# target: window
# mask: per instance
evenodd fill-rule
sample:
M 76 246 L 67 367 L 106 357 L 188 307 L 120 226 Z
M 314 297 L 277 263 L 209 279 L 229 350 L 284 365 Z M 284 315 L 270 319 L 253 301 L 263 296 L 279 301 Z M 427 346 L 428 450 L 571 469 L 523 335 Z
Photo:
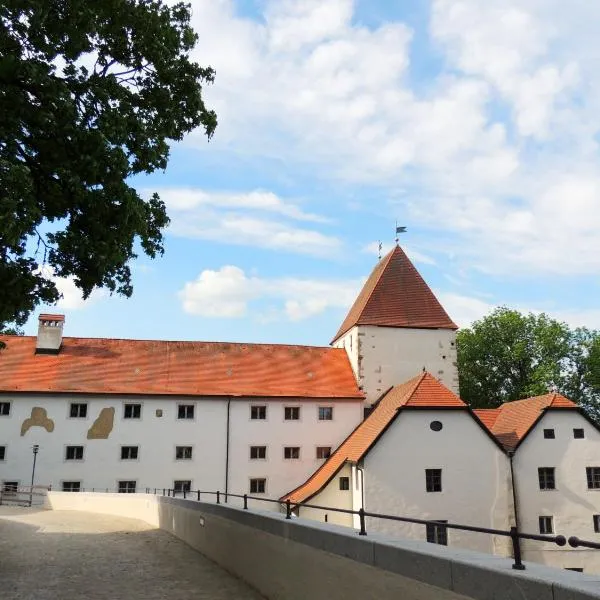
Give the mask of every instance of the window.
M 586 470 L 588 489 L 600 489 L 600 467 L 587 467 Z
M 597 515 L 593 515 L 593 522 L 594 532 L 599 533 L 600 533 L 600 514 L 595 514 Z
M 438 432 L 442 430 L 443 426 L 443 424 L 439 421 L 435 420 L 437 421 L 432 421 L 430 424 L 430 429 L 435 432 Z
M 331 447 L 317 447 L 316 452 L 316 458 L 319 459 L 326 459 L 330 457 L 331 453 Z
M 326 421 L 332 420 L 333 416 L 333 407 L 328 407 L 330 406 L 324 407 L 319 407 L 318 412 L 318 419 L 321 421 Z
M 266 489 L 266 478 L 254 478 L 250 480 L 250 493 L 254 494 L 261 493 L 259 494 L 265 493 Z
M 584 570 L 583 568 L 577 567 L 568 567 L 564 569 L 567 570 L 576 572 L 578 572 L 582 573 Z
M 125 481 L 118 481 L 118 493 L 136 493 L 136 481 L 127 480 Z
M 10 414 L 10 409 L 11 405 L 10 402 L 0 402 L 0 416 L 9 416 Z
M 300 418 L 300 407 L 285 407 L 284 410 L 284 419 L 287 420 L 299 420 Z
M 340 477 L 339 480 L 339 489 L 343 491 L 348 491 L 350 488 L 349 477 Z
M 252 420 L 266 420 L 267 407 L 263 405 L 259 406 L 254 405 L 250 407 L 251 417 Z
M 62 484 L 62 491 L 65 492 L 80 492 L 81 490 L 81 482 L 79 481 L 64 481 Z
M 12 494 L 16 494 L 18 490 L 18 481 L 4 481 L 3 484 L 2 489 L 3 493 L 8 495 Z
M 124 419 L 141 419 L 141 404 L 124 404 Z
M 553 429 L 544 429 L 543 432 L 544 439 L 555 439 L 555 430 Z
M 287 459 L 299 459 L 300 457 L 300 447 L 285 447 L 284 450 L 284 458 Z
M 552 467 L 543 467 L 539 468 L 538 467 L 539 486 L 541 490 L 555 490 L 555 469 Z
M 549 534 L 553 533 L 553 516 L 539 516 L 539 530 L 540 534 Z
M 426 479 L 426 492 L 442 492 L 442 469 L 425 469 Z
M 6 456 L 6 446 L 0 446 L 0 461 L 4 461 Z
M 266 446 L 251 446 L 250 449 L 250 459 L 266 459 Z
M 84 446 L 66 446 L 65 460 L 83 460 Z
M 121 446 L 121 460 L 138 460 L 138 446 Z
M 192 446 L 176 446 L 176 460 L 191 460 L 193 451 Z
M 447 523 L 447 520 L 441 520 L 436 523 L 426 523 L 426 542 L 442 545 L 448 545 L 447 536 L 447 527 L 442 523 Z
M 187 405 L 179 404 L 178 407 L 178 419 L 194 419 L 194 413 L 195 405 Z
M 580 428 L 574 428 L 573 431 L 573 437 L 576 439 L 582 439 L 585 437 L 584 434 L 584 429 Z
M 87 403 L 71 403 L 70 408 L 70 418 L 87 418 Z
M 186 492 L 190 492 L 191 490 L 191 480 L 175 480 L 174 483 L 173 489 L 175 494 L 180 493 Z

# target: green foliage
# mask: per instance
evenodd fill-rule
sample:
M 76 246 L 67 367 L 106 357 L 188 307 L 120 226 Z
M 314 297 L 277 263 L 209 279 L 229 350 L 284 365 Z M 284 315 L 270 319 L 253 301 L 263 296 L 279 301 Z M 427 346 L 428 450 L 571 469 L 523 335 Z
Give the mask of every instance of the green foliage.
M 160 0 L 67 0 L 61 3 L 44 0 L 5 0 L 0 6 L 0 242 L 0 323 L 13 322 L 21 326 L 38 303 L 56 301 L 59 296 L 55 285 L 39 271 L 43 263 L 57 276 L 72 276 L 86 298 L 98 286 L 129 297 L 132 292 L 130 263 L 137 243 L 151 259 L 163 252 L 162 231 L 169 222 L 163 201 L 155 194 L 145 200 L 126 182 L 130 176 L 166 168 L 169 154 L 169 140 L 178 140 L 199 125 L 210 138 L 216 127 L 216 114 L 204 106 L 201 85 L 213 82 L 215 72 L 189 60 L 198 38 L 189 25 L 191 7 L 182 3 L 168 6 Z
M 566 324 L 552 319 L 545 315 L 525 314 L 506 308 L 498 308 L 489 315 L 473 324 L 471 328 L 461 329 L 457 335 L 457 347 L 460 391 L 463 399 L 472 407 L 483 408 L 493 408 L 505 402 L 542 394 L 555 389 L 587 409 L 591 416 L 600 417 L 600 333 L 583 328 L 570 329 Z

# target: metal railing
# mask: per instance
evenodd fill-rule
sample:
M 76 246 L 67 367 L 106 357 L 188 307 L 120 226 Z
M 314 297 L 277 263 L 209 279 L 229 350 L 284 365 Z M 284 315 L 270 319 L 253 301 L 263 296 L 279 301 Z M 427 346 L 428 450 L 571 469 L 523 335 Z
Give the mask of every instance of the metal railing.
M 47 492 L 51 488 L 48 486 L 37 485 L 33 486 L 6 486 L 0 488 L 0 505 L 10 505 L 25 506 L 42 505 Z
M 285 509 L 286 519 L 292 519 L 293 510 L 303 507 L 358 516 L 360 526 L 357 533 L 361 536 L 367 536 L 366 521 L 367 517 L 371 518 L 425 525 L 437 525 L 443 528 L 498 536 L 510 538 L 513 552 L 513 569 L 522 570 L 526 568 L 522 561 L 521 540 L 529 540 L 553 543 L 560 547 L 564 547 L 568 543 L 572 548 L 583 547 L 593 549 L 600 549 L 600 543 L 581 539 L 573 535 L 567 539 L 564 535 L 553 535 L 533 534 L 521 532 L 514 526 L 507 530 L 480 527 L 446 522 L 438 520 L 431 520 L 370 512 L 363 509 L 355 510 L 304 503 L 300 504 L 293 503 L 289 500 L 284 501 L 246 494 L 227 493 L 219 491 L 191 490 L 176 490 L 172 488 L 151 488 L 145 487 L 145 493 L 170 497 L 179 497 L 200 502 L 206 496 L 215 498 L 216 504 L 227 503 L 229 498 L 241 499 L 243 503 L 243 509 L 248 510 L 248 500 L 276 504 Z M 139 490 L 133 490 L 129 492 L 122 490 L 111 490 L 107 488 L 91 488 L 92 492 L 144 493 Z M 85 488 L 80 490 L 85 493 Z

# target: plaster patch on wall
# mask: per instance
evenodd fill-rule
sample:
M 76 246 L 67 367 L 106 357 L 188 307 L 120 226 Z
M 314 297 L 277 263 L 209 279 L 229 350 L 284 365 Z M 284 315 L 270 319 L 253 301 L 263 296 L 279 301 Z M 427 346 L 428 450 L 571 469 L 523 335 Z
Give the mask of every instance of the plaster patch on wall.
M 91 427 L 88 431 L 87 435 L 87 439 L 107 439 L 112 431 L 114 424 L 114 417 L 115 411 L 114 406 L 110 408 L 103 408 Z
M 31 417 L 24 420 L 21 429 L 21 436 L 24 436 L 31 427 L 37 426 L 42 427 L 48 432 L 53 432 L 54 428 L 54 421 L 48 418 L 46 409 L 41 407 L 33 407 L 31 413 Z

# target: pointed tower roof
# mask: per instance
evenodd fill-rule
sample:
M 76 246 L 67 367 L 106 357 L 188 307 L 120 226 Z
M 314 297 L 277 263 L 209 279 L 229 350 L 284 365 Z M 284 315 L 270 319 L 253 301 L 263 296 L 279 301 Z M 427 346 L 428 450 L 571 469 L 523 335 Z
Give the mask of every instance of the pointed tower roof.
M 402 249 L 398 245 L 380 260 L 368 279 L 333 340 L 333 342 L 355 325 L 374 325 L 392 327 L 440 329 L 457 329 L 456 324 L 452 321 L 427 284 Z

